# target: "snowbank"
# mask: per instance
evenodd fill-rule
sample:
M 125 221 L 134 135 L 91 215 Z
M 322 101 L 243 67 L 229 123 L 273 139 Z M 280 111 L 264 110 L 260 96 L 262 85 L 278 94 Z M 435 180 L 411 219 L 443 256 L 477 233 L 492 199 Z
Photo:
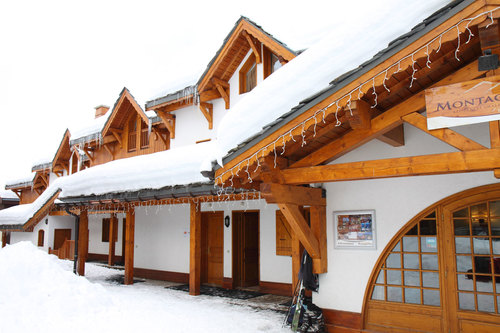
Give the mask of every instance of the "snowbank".
M 245 307 L 228 304 L 226 299 L 214 297 L 192 297 L 187 294 L 144 283 L 138 283 L 132 286 L 125 286 L 104 282 L 104 278 L 118 272 L 88 264 L 86 270 L 89 278 L 79 277 L 71 273 L 71 262 L 58 260 L 55 256 L 46 254 L 27 242 L 23 242 L 0 249 L 0 311 L 2 323 L 0 332 L 48 332 L 52 333 L 65 332 L 218 332 L 240 332 L 244 333 L 267 332 L 289 332 L 288 329 L 281 328 L 282 314 L 270 311 L 258 311 Z M 88 279 L 100 281 L 92 284 Z

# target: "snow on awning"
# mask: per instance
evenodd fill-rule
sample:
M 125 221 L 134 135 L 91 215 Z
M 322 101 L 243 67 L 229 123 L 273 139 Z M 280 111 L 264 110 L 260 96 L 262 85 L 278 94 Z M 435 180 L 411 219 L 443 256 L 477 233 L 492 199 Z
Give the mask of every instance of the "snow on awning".
M 274 73 L 248 93 L 225 115 L 219 126 L 217 136 L 218 163 L 222 165 L 222 158 L 249 139 L 263 133 L 266 126 L 291 110 L 303 100 L 327 87 L 332 80 L 368 61 L 382 49 L 397 37 L 407 32 L 414 26 L 445 5 L 449 4 L 449 0 L 425 0 L 407 3 L 403 6 L 399 0 L 386 0 L 383 7 L 376 2 L 366 3 L 366 6 L 376 6 L 376 10 L 366 10 L 355 12 L 357 18 L 345 24 L 339 24 L 321 40 Z
M 29 187 L 33 185 L 33 182 L 36 175 L 36 172 L 32 172 L 31 175 L 6 182 L 5 189 L 13 189 L 18 188 Z
M 30 231 L 43 217 L 47 215 L 52 205 L 57 198 L 61 189 L 60 187 L 62 178 L 59 178 L 44 191 L 33 203 L 14 206 L 6 209 L 0 210 L 0 230 L 25 231 Z

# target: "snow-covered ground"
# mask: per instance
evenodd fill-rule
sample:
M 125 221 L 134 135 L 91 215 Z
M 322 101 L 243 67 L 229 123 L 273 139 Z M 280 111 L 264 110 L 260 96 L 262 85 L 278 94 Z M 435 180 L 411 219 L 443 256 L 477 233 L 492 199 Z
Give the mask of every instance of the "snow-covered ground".
M 29 242 L 21 242 L 13 245 L 9 245 L 0 250 L 0 332 L 142 332 L 289 332 L 289 329 L 281 327 L 283 314 L 268 310 L 258 310 L 242 305 L 235 305 L 228 299 L 216 297 L 201 296 L 193 297 L 184 292 L 167 289 L 162 285 L 147 282 L 126 286 L 106 281 L 106 278 L 116 275 L 118 271 L 86 263 L 86 277 L 75 276 L 72 272 L 72 261 L 63 261 L 38 249 Z

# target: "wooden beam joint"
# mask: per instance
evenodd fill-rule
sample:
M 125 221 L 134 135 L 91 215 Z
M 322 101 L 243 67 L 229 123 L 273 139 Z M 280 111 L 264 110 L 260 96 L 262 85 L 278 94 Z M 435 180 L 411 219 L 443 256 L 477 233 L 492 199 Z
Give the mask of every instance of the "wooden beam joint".
M 207 120 L 208 121 L 209 129 L 213 129 L 213 104 L 204 102 L 200 102 L 199 105 L 200 110 Z

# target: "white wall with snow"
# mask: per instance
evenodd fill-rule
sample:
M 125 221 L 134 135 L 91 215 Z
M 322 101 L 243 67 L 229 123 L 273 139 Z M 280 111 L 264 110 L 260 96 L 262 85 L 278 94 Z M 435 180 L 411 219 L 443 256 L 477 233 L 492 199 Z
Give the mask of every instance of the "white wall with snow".
M 361 313 L 366 284 L 377 260 L 392 237 L 413 217 L 431 205 L 446 197 L 467 189 L 498 182 L 491 171 L 479 173 L 455 174 L 432 176 L 406 177 L 399 178 L 337 182 L 324 184 L 327 194 L 327 231 L 328 253 L 328 273 L 321 275 L 319 293 L 313 293 L 313 301 L 320 307 Z M 377 246 L 376 250 L 350 250 L 334 248 L 334 229 L 333 212 L 345 210 L 370 210 L 375 209 Z M 391 147 L 375 140 L 338 159 L 335 163 L 435 153 L 456 150 L 432 137 L 409 126 L 405 126 L 406 145 L 399 148 Z M 488 147 L 487 132 L 484 124 L 455 129 Z

